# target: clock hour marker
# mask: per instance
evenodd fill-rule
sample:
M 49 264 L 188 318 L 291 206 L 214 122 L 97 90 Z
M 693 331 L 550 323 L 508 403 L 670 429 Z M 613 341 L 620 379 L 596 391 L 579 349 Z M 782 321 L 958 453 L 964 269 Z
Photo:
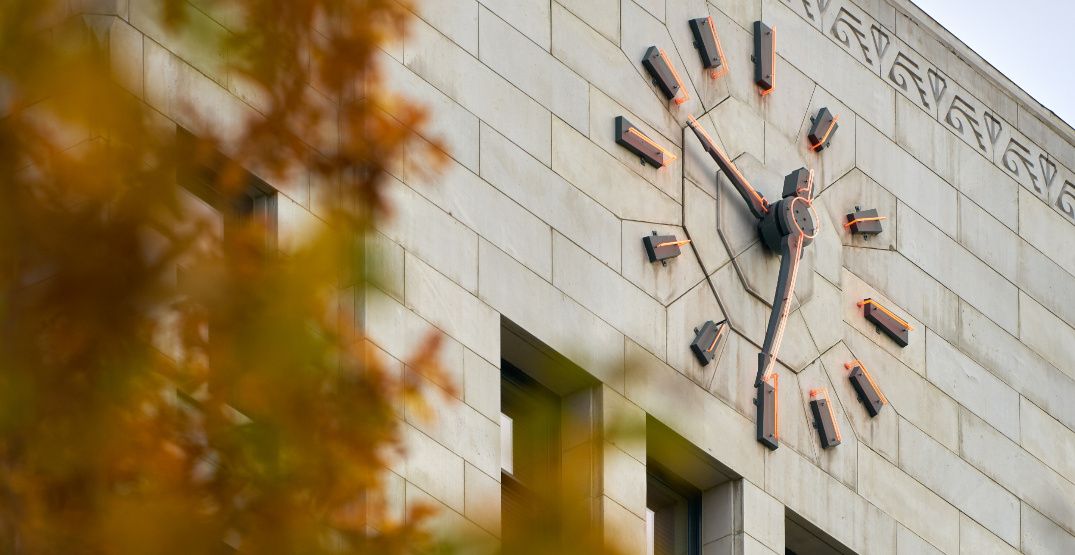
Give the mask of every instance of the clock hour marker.
M 828 109 L 823 107 L 812 119 L 812 125 L 808 133 L 808 140 L 813 151 L 819 152 L 829 146 L 832 136 L 838 127 L 839 116 L 834 116 Z
M 856 211 L 846 215 L 847 222 L 843 226 L 849 229 L 851 233 L 867 236 L 875 235 L 879 234 L 883 231 L 881 221 L 888 218 L 884 216 L 879 216 L 876 209 L 861 210 L 856 206 Z
M 845 364 L 845 368 L 850 369 L 849 378 L 860 400 L 871 417 L 877 416 L 883 407 L 888 401 L 864 365 L 858 359 Z
M 643 243 L 650 262 L 656 262 L 660 261 L 663 265 L 667 265 L 667 260 L 679 256 L 681 252 L 680 246 L 690 243 L 690 239 L 679 240 L 673 235 L 659 235 L 654 230 L 651 235 L 643 237 Z
M 913 330 L 912 326 L 886 308 L 870 298 L 859 301 L 858 306 L 863 307 L 864 317 L 876 326 L 878 330 L 891 338 L 902 347 L 906 347 L 909 342 L 908 332 Z
M 810 391 L 810 405 L 814 418 L 814 425 L 818 432 L 822 447 L 826 449 L 837 446 L 841 443 L 842 437 L 831 401 L 825 388 L 818 388 Z
M 642 161 L 656 167 L 662 167 L 678 158 L 668 150 L 658 144 L 642 133 L 630 122 L 622 116 L 618 116 L 615 121 L 615 141 L 640 157 Z
M 702 59 L 703 67 L 710 70 L 709 74 L 712 79 L 717 79 L 724 75 L 728 72 L 728 64 L 714 24 L 712 17 L 690 19 L 689 24 L 695 40 L 694 44 Z
M 694 340 L 691 344 L 691 349 L 700 364 L 704 366 L 713 360 L 717 351 L 717 344 L 727 330 L 727 320 L 716 323 L 710 320 L 704 323 L 700 328 L 695 328 L 696 336 Z
M 755 70 L 754 80 L 759 89 L 762 96 L 772 93 L 775 89 L 775 28 L 771 28 L 761 21 L 755 21 L 753 26 L 754 32 L 754 54 L 753 58 Z
M 673 64 L 665 51 L 655 46 L 651 46 L 646 53 L 642 63 L 656 84 L 667 98 L 674 101 L 678 105 L 682 104 L 690 98 L 688 91 Z M 676 96 L 682 91 L 682 96 Z

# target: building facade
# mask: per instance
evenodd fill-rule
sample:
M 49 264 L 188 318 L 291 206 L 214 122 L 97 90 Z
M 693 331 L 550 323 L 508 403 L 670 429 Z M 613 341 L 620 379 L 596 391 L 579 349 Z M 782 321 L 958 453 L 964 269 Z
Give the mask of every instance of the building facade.
M 446 140 L 452 158 L 445 173 L 423 180 L 401 163 L 394 191 L 399 217 L 374 240 L 391 280 L 365 298 L 365 317 L 374 343 L 400 361 L 423 329 L 434 325 L 448 337 L 442 360 L 462 387 L 434 425 L 407 418 L 409 456 L 394 478 L 406 504 L 423 499 L 495 536 L 507 535 L 525 482 L 547 483 L 571 461 L 585 460 L 585 487 L 576 492 L 609 539 L 622 541 L 630 553 L 1075 553 L 1075 132 L 906 0 L 560 0 L 548 1 L 426 0 L 410 37 L 381 57 L 394 87 L 431 107 L 432 135 Z M 813 171 L 815 235 L 803 252 L 776 365 L 779 448 L 758 442 L 755 379 L 782 260 L 764 246 L 742 198 L 687 125 L 692 116 L 772 207 L 781 196 L 784 176 L 802 166 Z M 548 400 L 563 432 L 546 434 L 556 460 L 534 462 L 532 449 L 511 438 L 525 425 L 525 396 Z M 888 403 L 872 418 L 848 375 L 857 360 Z M 643 239 L 655 233 L 667 242 L 691 239 L 673 259 L 651 263 Z M 617 141 L 619 116 L 644 137 L 656 163 Z M 821 109 L 839 119 L 819 151 L 808 137 Z M 720 325 L 706 364 L 690 349 L 709 321 Z M 853 233 L 849 214 L 875 209 L 880 234 Z M 864 315 L 882 309 L 905 331 L 906 347 Z M 823 449 L 815 422 L 833 418 L 840 444 Z M 611 423 L 628 423 L 645 438 L 618 439 Z M 695 35 L 690 20 L 711 17 L 713 36 Z M 829 401 L 832 413 L 813 413 L 811 391 Z M 670 68 L 651 73 L 642 59 L 653 53 Z M 768 83 L 757 80 L 754 65 L 768 61 Z
M 1075 132 L 906 0 L 421 0 L 411 33 L 379 56 L 390 86 L 431 109 L 429 135 L 444 141 L 451 157 L 443 173 L 428 178 L 406 158 L 393 165 L 391 194 L 396 216 L 369 239 L 381 281 L 357 300 L 371 343 L 404 374 L 407 356 L 431 328 L 444 332 L 441 362 L 453 378 L 455 399 L 433 398 L 436 420 L 426 421 L 407 405 L 400 407 L 408 455 L 387 473 L 392 507 L 433 504 L 442 526 L 509 542 L 536 490 L 549 486 L 627 553 L 1067 554 L 1075 545 Z M 246 116 L 253 110 L 219 73 L 222 55 L 167 36 L 135 1 L 116 14 L 93 16 L 113 50 L 118 79 L 166 116 L 181 120 L 180 104 L 193 100 L 219 126 Z M 799 264 L 781 281 L 782 259 L 761 238 L 749 204 L 764 195 L 763 212 L 775 211 L 789 173 L 809 169 L 807 202 L 786 201 L 809 212 Z M 282 247 L 316 222 L 320 205 L 315 187 L 272 183 Z M 774 388 L 772 444 L 759 442 L 758 366 Z M 788 293 L 786 318 L 774 320 L 783 340 L 767 347 L 771 316 L 782 290 Z M 645 242 L 678 255 L 652 262 Z M 690 125 L 714 141 L 708 151 Z

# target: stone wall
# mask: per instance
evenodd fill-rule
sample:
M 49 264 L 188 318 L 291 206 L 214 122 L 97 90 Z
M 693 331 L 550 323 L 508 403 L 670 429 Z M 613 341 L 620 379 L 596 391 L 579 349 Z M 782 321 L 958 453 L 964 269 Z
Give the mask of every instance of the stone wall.
M 411 34 L 379 56 L 392 87 L 433 110 L 429 133 L 445 142 L 452 158 L 442 175 L 427 179 L 406 157 L 394 165 L 392 195 L 397 216 L 370 240 L 384 277 L 379 288 L 355 297 L 373 342 L 398 368 L 431 326 L 446 334 L 441 359 L 456 381 L 458 400 L 437 402 L 437 422 L 426 422 L 401 405 L 409 456 L 388 474 L 394 506 L 431 503 L 443 509 L 439 521 L 495 538 L 500 534 L 499 372 L 507 320 L 599 381 L 589 401 L 640 421 L 647 415 L 704 451 L 739 481 L 706 494 L 739 501 L 738 526 L 706 535 L 712 552 L 783 552 L 785 508 L 858 553 L 1074 553 L 1075 549 L 1075 168 L 1075 133 L 902 0 L 422 0 Z M 764 251 L 731 190 L 684 127 L 688 113 L 698 118 L 763 194 L 777 199 L 784 174 L 803 165 L 815 169 L 823 229 L 809 250 L 780 357 L 782 447 L 771 453 L 754 440 L 753 376 L 780 261 Z M 195 104 L 222 129 L 257 109 L 257 101 L 227 79 L 226 55 L 152 25 L 150 2 L 103 2 L 95 24 L 110 42 L 119 79 L 167 118 L 184 125 L 183 105 Z M 637 539 L 644 531 L 645 498 L 637 489 L 647 450 L 607 439 L 595 456 L 597 511 L 609 535 Z M 327 186 L 299 177 L 278 187 L 282 245 L 317 223 Z M 613 120 L 622 114 L 679 158 L 662 170 L 646 166 L 613 141 Z M 752 83 L 752 22 L 760 19 L 777 29 L 776 92 L 762 98 Z M 649 45 L 664 47 L 686 84 L 691 99 L 679 107 L 664 100 L 639 62 Z M 702 68 L 686 21 L 711 14 L 729 61 L 730 73 L 714 81 Z M 836 449 L 820 450 L 806 402 L 813 387 L 829 388 L 844 439 Z M 856 300 L 876 298 L 912 323 L 910 346 L 901 349 L 864 321 Z M 877 418 L 868 419 L 847 381 L 843 363 L 863 360 L 891 402 Z M 697 325 L 726 317 L 732 329 L 713 364 L 701 367 L 687 349 Z M 655 230 L 694 240 L 667 268 L 647 262 L 640 239 Z M 841 117 L 831 148 L 815 154 L 804 140 L 810 117 L 823 106 Z M 867 241 L 850 235 L 840 223 L 857 204 L 887 215 L 884 233 Z M 227 33 L 227 15 L 206 11 L 204 25 Z

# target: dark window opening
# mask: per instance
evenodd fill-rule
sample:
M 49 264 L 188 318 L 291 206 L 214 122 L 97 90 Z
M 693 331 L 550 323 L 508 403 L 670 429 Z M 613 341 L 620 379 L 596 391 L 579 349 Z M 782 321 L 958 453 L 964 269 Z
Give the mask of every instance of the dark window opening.
M 663 469 L 659 464 L 652 460 L 647 463 L 647 502 L 646 521 L 647 555 L 699 555 L 701 540 L 701 491 Z

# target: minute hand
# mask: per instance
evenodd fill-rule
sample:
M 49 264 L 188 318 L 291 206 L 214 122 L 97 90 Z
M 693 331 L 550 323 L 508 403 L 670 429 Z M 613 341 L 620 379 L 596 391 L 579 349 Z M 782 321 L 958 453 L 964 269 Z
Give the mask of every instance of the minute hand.
M 769 202 L 750 185 L 733 163 L 720 149 L 709 135 L 693 116 L 688 116 L 688 122 L 689 126 L 700 141 L 705 151 L 710 155 L 740 194 L 755 217 L 761 219 L 769 210 Z
M 804 235 L 800 232 L 793 232 L 782 239 L 781 246 L 781 265 L 773 305 L 761 351 L 758 356 L 758 373 L 756 379 L 755 386 L 759 386 L 771 373 L 775 363 L 793 298 L 798 269 L 804 244 Z

